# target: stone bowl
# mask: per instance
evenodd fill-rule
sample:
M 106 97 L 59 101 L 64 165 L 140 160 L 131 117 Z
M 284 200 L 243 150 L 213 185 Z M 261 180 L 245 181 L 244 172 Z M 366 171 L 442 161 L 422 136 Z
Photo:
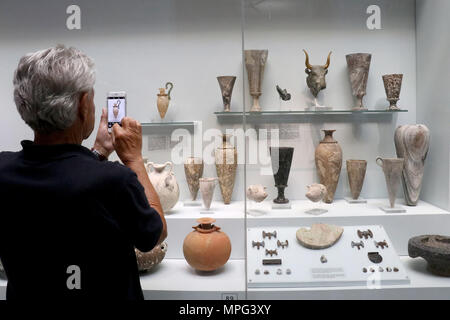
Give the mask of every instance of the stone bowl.
M 422 235 L 410 239 L 408 243 L 408 253 L 411 258 L 421 257 L 428 262 L 428 270 L 432 273 L 441 276 L 450 277 L 450 237 L 435 235 Z

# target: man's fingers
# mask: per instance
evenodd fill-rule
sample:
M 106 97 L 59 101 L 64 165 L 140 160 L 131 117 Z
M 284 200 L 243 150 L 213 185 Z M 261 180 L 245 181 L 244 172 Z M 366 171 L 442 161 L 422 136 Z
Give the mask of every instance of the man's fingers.
M 113 126 L 111 131 L 112 131 L 113 144 L 115 144 L 115 141 L 116 137 L 121 135 L 123 129 L 121 128 L 119 124 L 115 123 Z
M 104 125 L 107 124 L 107 110 L 106 108 L 102 108 L 102 113 L 100 121 L 100 125 Z

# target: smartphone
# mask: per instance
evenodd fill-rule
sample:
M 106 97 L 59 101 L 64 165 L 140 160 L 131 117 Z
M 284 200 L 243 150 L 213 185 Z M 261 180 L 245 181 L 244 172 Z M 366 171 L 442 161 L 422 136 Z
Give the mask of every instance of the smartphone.
M 121 91 L 119 92 L 109 92 L 107 95 L 108 122 L 108 131 L 111 132 L 111 129 L 114 124 L 117 123 L 120 125 L 122 120 L 126 115 L 126 92 Z

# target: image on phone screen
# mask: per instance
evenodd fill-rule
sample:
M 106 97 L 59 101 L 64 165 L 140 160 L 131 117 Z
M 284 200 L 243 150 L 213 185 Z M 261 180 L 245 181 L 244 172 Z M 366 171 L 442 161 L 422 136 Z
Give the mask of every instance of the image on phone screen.
M 116 123 L 120 124 L 122 119 L 125 117 L 126 113 L 126 100 L 125 96 L 121 97 L 108 97 L 107 101 L 108 107 L 108 129 L 112 128 L 112 126 Z

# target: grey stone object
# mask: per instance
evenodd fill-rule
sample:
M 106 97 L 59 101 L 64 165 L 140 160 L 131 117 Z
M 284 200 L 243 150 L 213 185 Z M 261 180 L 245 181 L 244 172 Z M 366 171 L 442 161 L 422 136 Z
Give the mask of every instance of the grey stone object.
M 357 101 L 356 105 L 352 110 L 368 110 L 363 105 L 363 98 L 366 94 L 367 84 L 371 61 L 371 54 L 363 53 L 357 53 L 346 55 L 346 57 L 350 81 L 352 89 L 352 93 L 354 97 L 356 97 Z
M 422 235 L 410 239 L 408 243 L 408 253 L 411 258 L 421 257 L 428 262 L 428 270 L 432 273 L 441 276 L 450 277 L 450 237 L 437 235 Z
M 395 203 L 397 191 L 399 186 L 404 164 L 404 158 L 383 158 L 379 157 L 375 160 L 377 164 L 382 167 L 385 177 L 388 193 L 390 205 L 390 209 L 395 207 Z
M 220 76 L 216 78 L 218 80 L 222 95 L 223 103 L 225 112 L 229 112 L 231 111 L 230 107 L 233 88 L 236 80 L 236 76 Z
M 324 65 L 311 65 L 309 60 L 309 56 L 306 50 L 303 50 L 306 56 L 305 61 L 305 65 L 306 67 L 305 71 L 307 75 L 306 81 L 307 85 L 311 92 L 316 99 L 320 91 L 326 89 L 326 82 L 325 77 L 328 72 L 328 70 L 330 63 L 330 59 L 332 52 L 330 52 Z
M 291 94 L 287 92 L 287 90 L 286 89 L 282 89 L 277 85 L 276 84 L 276 89 L 280 97 L 283 101 L 289 101 L 291 98 Z
M 397 105 L 398 100 L 400 100 L 400 93 L 402 84 L 403 74 L 391 74 L 387 75 L 383 75 L 382 77 L 384 85 L 387 98 L 390 104 L 390 105 L 387 110 L 400 110 L 400 109 Z
M 284 194 L 285 189 L 287 186 L 292 160 L 293 156 L 294 148 L 290 147 L 270 147 L 270 154 L 272 163 L 273 175 L 274 173 L 275 186 L 278 190 L 278 194 L 277 198 L 273 200 L 274 203 L 281 204 L 288 203 L 289 201 Z
M 262 94 L 261 90 L 264 73 L 265 65 L 267 60 L 268 54 L 268 50 L 244 50 L 245 59 L 245 63 L 247 71 L 248 77 L 250 94 L 253 99 L 253 104 L 250 111 L 255 112 L 260 112 L 261 108 L 259 102 L 259 98 Z

